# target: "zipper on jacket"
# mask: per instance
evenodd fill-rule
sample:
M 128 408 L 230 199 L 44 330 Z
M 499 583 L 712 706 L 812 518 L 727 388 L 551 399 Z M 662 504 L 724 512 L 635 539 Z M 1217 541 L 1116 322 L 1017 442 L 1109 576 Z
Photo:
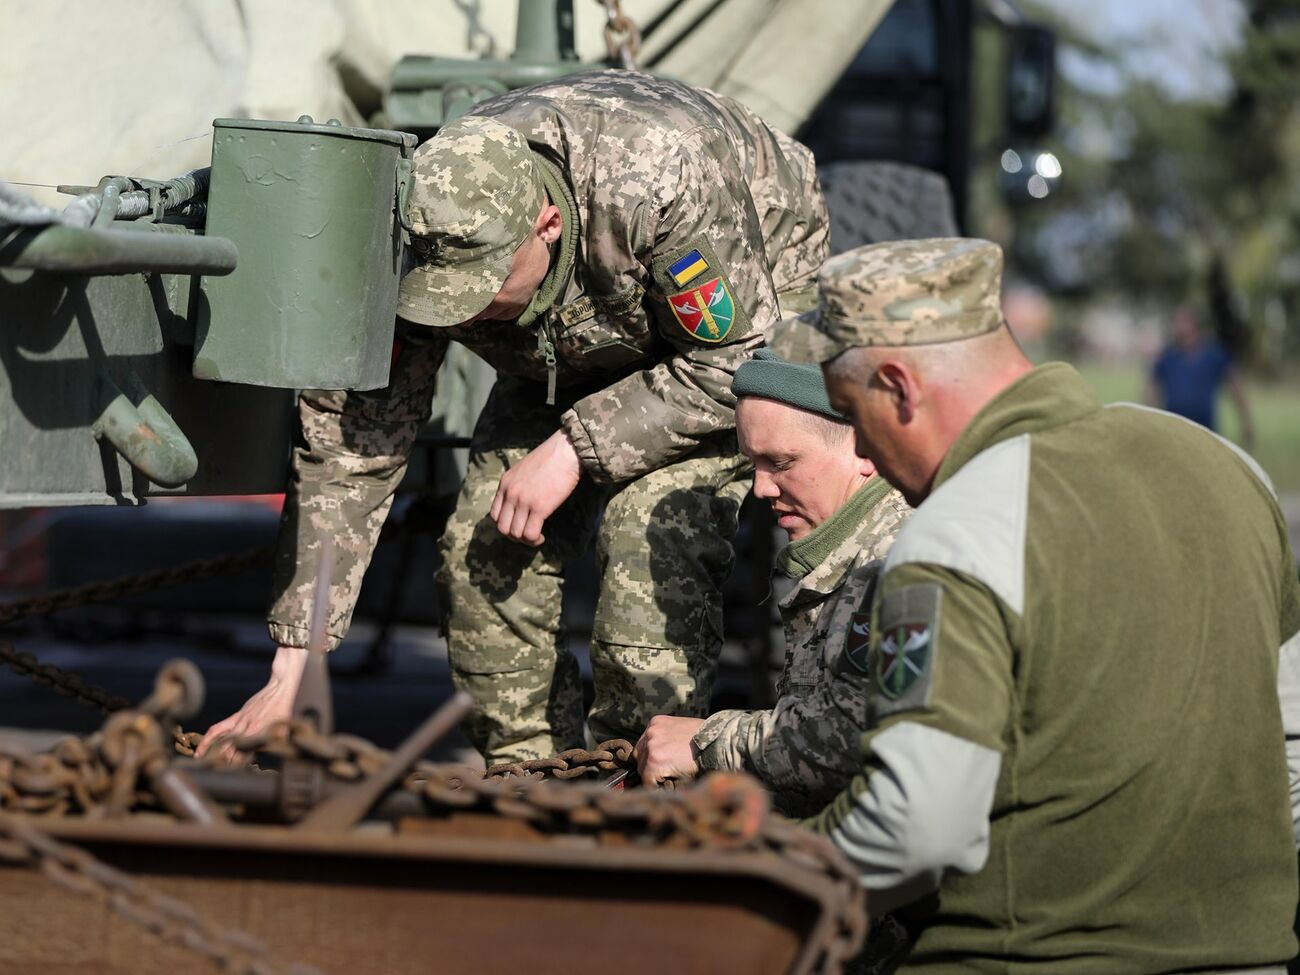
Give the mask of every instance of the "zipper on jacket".
M 551 338 L 549 327 L 549 315 L 545 315 L 539 320 L 537 346 L 538 350 L 543 356 L 547 369 L 547 395 L 546 404 L 552 407 L 555 403 L 557 376 L 555 347 Z

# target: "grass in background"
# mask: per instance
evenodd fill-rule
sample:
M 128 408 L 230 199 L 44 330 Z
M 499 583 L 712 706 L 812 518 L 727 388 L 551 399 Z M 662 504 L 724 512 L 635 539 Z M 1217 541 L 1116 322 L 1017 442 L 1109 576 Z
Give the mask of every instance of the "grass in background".
M 1247 377 L 1245 381 L 1246 394 L 1254 418 L 1256 438 L 1253 454 L 1271 477 L 1279 494 L 1300 495 L 1300 388 L 1284 382 L 1270 383 Z M 1076 365 L 1083 377 L 1092 385 L 1103 402 L 1131 401 L 1142 402 L 1145 374 L 1142 366 Z M 1219 397 L 1218 414 L 1222 434 L 1240 443 L 1239 421 L 1235 408 L 1226 394 Z

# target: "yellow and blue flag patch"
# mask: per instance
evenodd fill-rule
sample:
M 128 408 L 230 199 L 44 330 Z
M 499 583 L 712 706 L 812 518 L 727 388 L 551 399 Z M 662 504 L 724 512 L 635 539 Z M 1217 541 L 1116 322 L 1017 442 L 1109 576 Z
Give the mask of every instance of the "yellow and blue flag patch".
M 675 284 L 680 287 L 709 270 L 710 266 L 698 249 L 693 249 L 668 267 L 668 273 Z

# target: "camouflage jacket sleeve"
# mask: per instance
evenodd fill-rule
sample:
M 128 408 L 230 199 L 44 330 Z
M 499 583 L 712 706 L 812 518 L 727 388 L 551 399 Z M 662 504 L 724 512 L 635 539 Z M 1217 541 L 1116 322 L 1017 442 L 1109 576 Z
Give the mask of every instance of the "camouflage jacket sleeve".
M 305 390 L 299 398 L 300 424 L 280 529 L 274 581 L 275 598 L 268 619 L 271 637 L 279 646 L 307 646 L 316 556 L 325 538 L 334 542 L 328 623 L 329 649 L 335 648 L 347 632 L 365 572 L 418 431 L 430 414 L 435 375 L 447 348 L 445 340 L 403 340 L 394 361 L 389 386 L 376 392 Z
M 734 370 L 764 342 L 764 334 L 777 318 L 777 302 L 758 219 L 750 194 L 723 132 L 703 127 L 687 133 L 627 222 L 639 255 L 650 268 L 650 281 L 645 300 L 652 323 L 674 352 L 651 368 L 634 373 L 577 402 L 563 417 L 563 427 L 588 473 L 598 482 L 622 482 L 660 468 L 692 451 L 712 434 L 734 428 L 734 398 L 729 389 Z M 681 304 L 714 302 L 710 314 L 697 316 L 698 336 L 669 305 L 673 297 Z
M 869 611 L 882 560 L 875 560 L 854 570 L 844 585 L 822 609 L 807 641 L 789 651 L 777 704 L 770 710 L 718 712 L 709 718 L 695 736 L 701 769 L 745 770 L 756 776 L 775 795 L 780 812 L 795 816 L 815 813 L 834 797 L 861 767 L 858 743 L 864 730 L 867 687 L 866 673 L 846 655 L 846 641 L 854 615 Z M 798 673 L 801 657 L 815 674 L 815 683 L 800 693 Z

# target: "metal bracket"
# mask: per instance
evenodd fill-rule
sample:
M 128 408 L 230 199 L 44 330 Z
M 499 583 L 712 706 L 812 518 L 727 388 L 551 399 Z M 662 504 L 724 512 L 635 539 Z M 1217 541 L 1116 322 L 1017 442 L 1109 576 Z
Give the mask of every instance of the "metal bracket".
M 396 195 L 395 208 L 397 217 L 401 226 L 409 232 L 412 230 L 407 213 L 412 179 L 412 160 L 404 157 L 397 160 L 396 179 Z

